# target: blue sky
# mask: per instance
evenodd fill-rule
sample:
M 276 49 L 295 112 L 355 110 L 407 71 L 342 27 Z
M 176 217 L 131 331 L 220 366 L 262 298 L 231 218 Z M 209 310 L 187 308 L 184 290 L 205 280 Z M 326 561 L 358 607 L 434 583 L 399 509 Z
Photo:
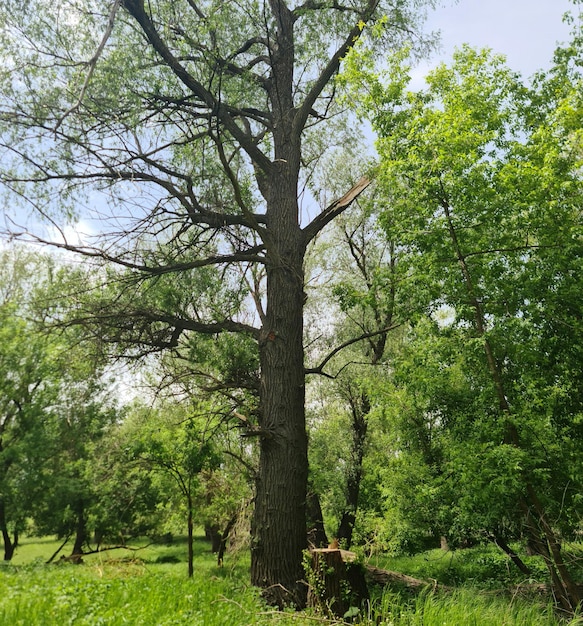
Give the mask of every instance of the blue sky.
M 441 61 L 449 61 L 455 47 L 465 43 L 478 47 L 491 47 L 495 52 L 505 54 L 510 67 L 528 77 L 539 69 L 544 69 L 549 66 L 557 41 L 569 41 L 570 27 L 562 22 L 562 15 L 570 10 L 576 15 L 581 9 L 567 0 L 458 0 L 442 0 L 442 7 L 430 12 L 428 16 L 427 30 L 441 30 L 442 50 L 432 55 L 430 60 L 418 69 L 422 71 L 435 66 Z

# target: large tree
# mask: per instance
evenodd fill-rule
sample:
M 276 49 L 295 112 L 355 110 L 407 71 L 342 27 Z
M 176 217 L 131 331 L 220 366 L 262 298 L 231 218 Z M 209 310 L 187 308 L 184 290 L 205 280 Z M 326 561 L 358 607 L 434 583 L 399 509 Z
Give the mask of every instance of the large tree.
M 334 217 L 341 213 L 367 184 L 366 178 L 307 222 L 300 223 L 300 186 L 309 180 L 317 156 L 323 149 L 324 123 L 337 111 L 335 75 L 346 52 L 380 17 L 376 40 L 394 47 L 411 38 L 423 2 L 367 0 L 286 2 L 281 0 L 247 2 L 98 0 L 88 3 L 9 0 L 2 5 L 3 56 L 10 59 L 1 87 L 3 178 L 8 188 L 57 224 L 56 214 L 68 206 L 86 220 L 96 217 L 99 236 L 80 242 L 60 239 L 60 246 L 127 267 L 130 272 L 155 280 L 168 274 L 184 274 L 213 265 L 220 267 L 224 284 L 249 283 L 256 308 L 255 315 L 242 316 L 240 307 L 228 306 L 222 311 L 198 293 L 178 311 L 160 300 L 148 310 L 127 297 L 118 316 L 112 304 L 86 315 L 113 324 L 121 322 L 122 337 L 136 346 L 177 347 L 187 333 L 244 333 L 256 341 L 260 365 L 258 434 L 261 450 L 252 544 L 252 582 L 270 590 L 269 597 L 279 604 L 287 598 L 303 603 L 301 552 L 305 545 L 305 506 L 308 463 L 304 410 L 303 308 L 305 299 L 303 263 L 306 247 Z
M 435 294 L 431 310 L 436 321 L 443 314 L 435 332 L 450 336 L 450 351 L 457 343 L 455 359 L 444 356 L 440 368 L 454 372 L 464 357 L 462 375 L 450 376 L 450 383 L 468 382 L 456 403 L 454 392 L 440 399 L 434 387 L 425 418 L 437 415 L 457 446 L 452 464 L 459 479 L 454 490 L 459 497 L 467 476 L 473 476 L 465 503 L 471 502 L 488 526 L 503 510 L 510 518 L 520 516 L 523 530 L 549 569 L 556 596 L 564 608 L 573 612 L 582 599 L 561 552 L 560 532 L 568 528 L 568 516 L 562 513 L 575 496 L 571 469 L 579 466 L 580 455 L 572 443 L 580 439 L 581 375 L 572 365 L 580 356 L 581 307 L 579 298 L 581 254 L 581 121 L 583 113 L 580 67 L 582 46 L 579 32 L 571 45 L 557 51 L 552 71 L 537 76 L 530 87 L 506 67 L 503 58 L 465 47 L 456 53 L 451 67 L 441 66 L 427 76 L 428 88 L 419 93 L 406 91 L 407 73 L 402 65 L 394 64 L 389 87 L 381 85 L 373 75 L 366 92 L 376 95 L 363 103 L 379 133 L 380 177 L 388 199 L 384 219 L 388 232 L 399 226 L 411 273 L 419 275 Z

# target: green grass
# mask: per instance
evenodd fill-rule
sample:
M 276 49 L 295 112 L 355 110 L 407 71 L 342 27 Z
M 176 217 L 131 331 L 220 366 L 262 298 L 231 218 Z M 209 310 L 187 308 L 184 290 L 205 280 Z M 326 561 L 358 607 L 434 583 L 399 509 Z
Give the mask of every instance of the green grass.
M 92 626 L 143 625 L 246 626 L 275 624 L 283 626 L 333 623 L 314 613 L 280 613 L 264 605 L 257 590 L 249 585 L 249 560 L 247 555 L 229 556 L 223 569 L 217 567 L 206 543 L 199 537 L 195 547 L 195 576 L 189 580 L 186 575 L 186 546 L 181 540 L 169 545 L 145 545 L 138 551 L 116 550 L 86 557 L 83 566 L 60 562 L 48 566 L 43 563 L 56 550 L 58 542 L 46 539 L 29 539 L 24 541 L 11 564 L 0 564 L 0 624 L 31 626 Z M 440 560 L 438 552 L 397 560 L 387 560 L 378 566 L 399 570 L 421 578 L 452 578 L 452 566 L 456 577 L 469 574 L 472 587 L 461 587 L 452 593 L 436 594 L 427 591 L 416 597 L 389 590 L 382 591 L 361 610 L 359 623 L 369 626 L 380 624 L 387 626 L 553 626 L 566 623 L 557 618 L 548 602 L 537 598 L 519 598 L 491 592 L 476 592 L 477 579 L 493 575 L 493 569 L 501 565 L 487 560 L 487 554 L 476 550 L 472 567 L 470 556 L 463 556 L 455 566 L 457 557 L 448 555 Z M 583 625 L 583 621 L 571 620 L 571 624 Z
M 534 557 L 521 556 L 532 571 L 531 577 L 526 576 L 511 562 L 510 558 L 494 546 L 486 545 L 463 550 L 445 551 L 438 549 L 428 551 L 412 556 L 383 556 L 372 559 L 371 564 L 384 569 L 402 572 L 423 580 L 434 581 L 447 586 L 474 585 L 482 589 L 497 589 L 533 583 L 543 583 L 548 581 L 547 571 L 541 559 Z
M 476 593 L 468 589 L 461 589 L 448 594 L 437 595 L 427 592 L 408 602 L 404 602 L 402 596 L 386 590 L 369 612 L 370 623 L 398 626 L 566 626 L 582 626 L 583 620 L 575 619 L 568 621 L 560 620 L 551 605 L 542 603 Z
M 84 557 L 84 565 L 77 565 L 58 561 L 50 565 L 44 564 L 59 545 L 57 541 L 32 539 L 24 540 L 12 563 L 0 565 L 0 624 L 31 626 L 101 626 L 133 625 L 156 626 L 182 624 L 212 626 L 268 624 L 303 624 L 296 616 L 274 611 L 260 600 L 258 590 L 249 585 L 249 560 L 247 556 L 231 558 L 225 567 L 218 568 L 206 542 L 199 538 L 195 546 L 195 573 L 192 579 L 187 578 L 185 542 L 179 541 L 169 546 L 151 545 L 137 551 L 117 550 Z

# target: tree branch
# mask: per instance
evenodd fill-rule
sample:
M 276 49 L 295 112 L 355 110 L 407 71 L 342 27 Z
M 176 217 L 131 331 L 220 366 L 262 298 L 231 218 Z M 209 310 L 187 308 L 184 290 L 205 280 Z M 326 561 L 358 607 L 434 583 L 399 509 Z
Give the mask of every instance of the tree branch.
M 327 363 L 342 350 L 354 344 L 367 339 L 387 333 L 401 326 L 403 324 L 395 324 L 385 328 L 371 332 L 362 334 L 360 336 L 352 338 L 339 345 L 333 350 L 321 361 L 319 365 L 313 368 L 309 368 L 305 369 L 305 374 L 316 374 L 328 376 L 323 370 Z
M 100 249 L 46 240 L 40 237 L 25 233 L 22 235 L 28 235 L 30 241 L 77 253 L 83 256 L 104 260 L 129 269 L 138 271 L 151 276 L 156 276 L 214 265 L 242 262 L 265 263 L 265 258 L 259 254 L 264 248 L 261 244 L 246 251 L 236 252 L 231 254 L 215 255 L 192 261 L 167 265 L 151 266 L 125 260 L 119 256 L 111 255 Z M 12 235 L 16 239 L 24 239 L 24 236 Z
M 303 230 L 306 245 L 329 223 L 336 217 L 349 207 L 352 202 L 370 185 L 371 181 L 367 176 L 363 176 L 345 195 L 333 202 L 309 223 Z
M 216 116 L 247 153 L 268 175 L 271 171 L 273 166 L 269 158 L 258 148 L 253 139 L 240 128 L 228 112 L 225 106 L 221 103 L 198 81 L 184 68 L 162 40 L 144 8 L 143 0 L 123 0 L 125 8 L 136 20 L 142 29 L 146 37 L 154 49 L 162 58 L 177 78 L 196 96 L 205 104 L 212 114 Z
M 67 117 L 78 110 L 81 105 L 91 79 L 96 67 L 98 61 L 113 30 L 116 15 L 122 0 L 114 0 L 108 19 L 107 28 L 97 49 L 93 56 L 87 63 L 89 68 L 76 103 L 69 109 L 65 112 L 57 122 L 55 128 L 55 133 Z
M 380 0 L 368 0 L 366 7 L 357 14 L 360 18 L 343 42 L 332 56 L 329 61 L 316 80 L 296 113 L 294 124 L 295 131 L 298 136 L 303 128 L 314 106 L 317 99 L 339 69 L 341 60 L 360 37 L 362 32 L 362 25 L 370 20 L 379 3 Z

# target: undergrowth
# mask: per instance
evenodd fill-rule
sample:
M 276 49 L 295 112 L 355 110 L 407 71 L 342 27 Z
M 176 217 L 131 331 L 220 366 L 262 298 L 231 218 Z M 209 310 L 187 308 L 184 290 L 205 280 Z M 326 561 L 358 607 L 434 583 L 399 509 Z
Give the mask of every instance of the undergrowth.
M 112 551 L 86 557 L 83 565 L 74 565 L 64 561 L 46 566 L 45 561 L 56 548 L 57 543 L 46 539 L 25 541 L 13 563 L 0 565 L 0 623 L 15 626 L 109 626 L 126 625 L 161 626 L 180 625 L 221 626 L 347 624 L 350 619 L 331 621 L 314 611 L 280 612 L 262 603 L 258 590 L 249 585 L 249 560 L 247 555 L 230 556 L 222 568 L 218 568 L 208 546 L 200 537 L 196 543 L 194 578 L 186 577 L 186 551 L 184 543 L 178 541 L 171 545 L 142 546 L 138 551 Z M 556 615 L 548 599 L 542 597 L 505 594 L 493 589 L 515 579 L 513 574 L 506 574 L 506 563 L 489 550 L 474 549 L 452 554 L 435 551 L 411 557 L 378 561 L 377 566 L 404 572 L 419 578 L 432 579 L 458 588 L 442 593 L 434 593 L 429 589 L 418 595 L 387 589 L 373 592 L 372 599 L 363 605 L 358 613 L 353 608 L 350 623 L 391 626 L 527 626 L 583 625 L 583 618 L 564 622 Z

